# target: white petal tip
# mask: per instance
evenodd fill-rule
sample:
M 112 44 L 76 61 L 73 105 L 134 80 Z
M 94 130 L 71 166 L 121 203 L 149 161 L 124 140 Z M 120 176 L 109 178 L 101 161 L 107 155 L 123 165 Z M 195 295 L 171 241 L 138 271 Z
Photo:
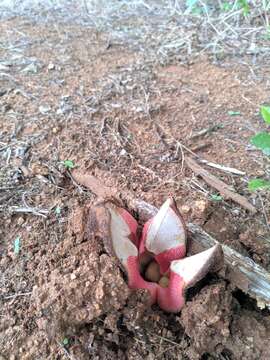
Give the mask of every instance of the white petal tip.
M 217 244 L 209 249 L 204 251 L 200 253 L 186 258 L 181 260 L 176 260 L 171 263 L 170 270 L 175 273 L 182 277 L 185 283 L 185 287 L 190 287 L 200 280 L 212 269 L 216 262 L 220 262 L 222 252 L 222 248 L 220 244 Z
M 111 235 L 113 248 L 115 253 L 117 257 L 125 267 L 127 263 L 127 259 L 131 256 L 138 256 L 138 251 L 136 247 L 130 239 L 131 232 L 130 228 L 119 212 L 118 213 L 117 208 L 110 208 L 111 221 L 110 226 Z
M 180 245 L 186 245 L 186 231 L 185 224 L 181 216 L 173 198 L 168 198 L 165 202 L 161 207 L 157 214 L 153 218 L 147 233 L 145 245 L 148 250 L 153 253 L 157 255 L 167 250 L 178 247 Z

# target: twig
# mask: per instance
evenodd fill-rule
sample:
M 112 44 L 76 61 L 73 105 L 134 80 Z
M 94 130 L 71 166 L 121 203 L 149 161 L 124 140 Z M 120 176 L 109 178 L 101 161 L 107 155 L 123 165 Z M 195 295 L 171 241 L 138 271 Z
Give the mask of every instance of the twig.
M 196 145 L 192 146 L 190 149 L 193 153 L 197 153 L 196 152 L 207 148 L 211 146 L 212 144 L 209 142 L 205 143 L 203 143 Z
M 143 170 L 149 173 L 155 177 L 156 178 L 160 180 L 161 181 L 163 180 L 152 170 L 140 164 L 136 165 Z
M 77 360 L 72 356 L 71 355 L 65 347 L 58 341 L 57 342 L 57 343 L 61 349 L 64 353 L 67 358 L 71 360 Z
M 180 344 L 175 342 L 176 341 L 171 340 L 167 338 L 151 332 L 149 332 L 151 335 L 156 337 L 164 341 L 174 345 L 176 346 L 180 346 Z
M 257 303 L 260 308 L 264 308 L 266 306 L 270 309 L 270 273 L 257 264 L 251 259 L 240 254 L 236 251 L 225 245 L 222 245 L 222 249 L 224 254 L 224 259 L 228 269 L 222 276 L 224 277 L 241 290 L 257 300 Z M 195 247 L 197 246 L 196 252 L 214 245 L 220 243 L 208 234 L 198 226 L 193 224 L 188 224 L 188 229 L 192 236 L 192 240 L 194 248 L 190 250 L 193 252 Z
M 265 208 L 263 200 L 260 194 L 258 192 L 258 196 L 261 202 L 262 208 L 263 213 L 266 225 L 269 231 L 270 231 L 270 227 L 268 219 Z
M 228 185 L 210 173 L 199 165 L 196 161 L 191 158 L 187 156 L 186 155 L 185 161 L 189 168 L 197 175 L 202 177 L 207 184 L 213 187 L 220 192 L 220 194 L 224 196 L 225 198 L 229 198 L 231 199 L 240 205 L 244 208 L 248 210 L 253 214 L 257 213 L 257 209 L 247 201 L 247 199 L 241 195 L 230 190 Z
M 246 173 L 237 169 L 230 167 L 226 167 L 228 166 L 221 165 L 207 161 L 202 159 L 203 160 L 199 160 L 200 163 L 206 164 L 206 165 L 217 169 L 228 173 L 232 173 L 232 174 L 244 176 Z
M 49 210 L 45 209 L 39 209 L 31 207 L 20 207 L 12 206 L 8 209 L 12 212 L 23 213 L 30 213 L 34 215 L 39 216 L 46 218 L 49 212 Z
M 21 296 L 27 296 L 32 294 L 32 292 L 27 292 L 23 293 L 18 293 L 10 295 L 5 296 L 2 298 L 6 300 L 8 299 L 15 298 Z
M 101 198 L 105 199 L 112 198 L 110 199 L 117 198 L 117 190 L 113 189 L 112 187 L 110 188 L 106 186 L 98 179 L 94 176 L 84 173 L 81 172 L 77 170 L 73 170 L 72 173 L 71 179 L 73 179 L 75 185 L 82 191 L 82 189 L 80 185 L 84 186 L 89 189 L 96 195 Z
M 71 180 L 74 186 L 78 188 L 80 193 L 84 192 L 83 191 L 83 190 L 79 184 L 78 183 L 76 179 L 77 178 L 73 176 L 73 172 L 72 175 L 68 170 L 67 174 L 68 176 Z

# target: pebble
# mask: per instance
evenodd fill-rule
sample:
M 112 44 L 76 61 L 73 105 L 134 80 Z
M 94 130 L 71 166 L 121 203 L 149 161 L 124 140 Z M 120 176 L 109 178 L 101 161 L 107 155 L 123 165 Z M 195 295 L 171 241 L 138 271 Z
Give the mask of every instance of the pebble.
M 17 221 L 18 226 L 19 225 L 22 225 L 24 223 L 24 219 L 21 217 L 19 217 Z
M 55 68 L 55 64 L 51 63 L 49 63 L 48 68 L 48 70 L 54 70 Z
M 41 114 L 45 114 L 49 112 L 51 109 L 52 108 L 48 105 L 42 105 L 40 106 L 39 107 L 39 111 Z
M 75 280 L 76 278 L 76 274 L 72 273 L 70 277 L 72 279 L 70 280 Z

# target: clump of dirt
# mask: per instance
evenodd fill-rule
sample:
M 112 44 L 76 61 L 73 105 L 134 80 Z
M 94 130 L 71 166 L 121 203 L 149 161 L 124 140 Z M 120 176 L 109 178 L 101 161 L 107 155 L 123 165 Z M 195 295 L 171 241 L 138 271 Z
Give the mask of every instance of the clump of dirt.
M 265 359 L 269 356 L 267 346 L 270 322 L 269 317 L 264 317 L 249 310 L 241 311 L 241 307 L 238 301 L 232 295 L 231 290 L 224 281 L 205 287 L 182 310 L 180 321 L 191 340 L 191 346 L 187 351 L 188 356 L 192 359 L 200 359 L 202 355 L 206 354 L 222 358 L 237 359 L 235 360 L 246 359 L 254 360 L 257 359 Z
M 41 321 L 39 321 L 39 326 L 46 327 L 47 332 L 51 332 L 51 337 L 55 336 L 55 332 L 60 330 L 65 331 L 72 329 L 76 326 L 83 325 L 89 323 L 94 319 L 106 313 L 107 314 L 113 313 L 123 307 L 129 294 L 129 290 L 122 276 L 114 258 L 104 253 L 103 242 L 108 235 L 104 231 L 103 225 L 104 217 L 106 222 L 106 213 L 97 208 L 90 211 L 87 207 L 86 209 L 77 210 L 72 222 L 74 227 L 70 228 L 71 232 L 70 236 L 61 245 L 61 251 L 63 255 L 62 261 L 51 271 L 47 278 L 42 274 L 36 278 L 37 283 L 33 290 L 33 299 L 36 303 L 37 311 L 41 314 L 45 315 Z
M 247 359 L 254 360 L 258 359 L 267 360 L 269 357 L 269 339 L 270 323 L 269 316 L 263 317 L 261 314 L 257 314 L 248 310 L 244 310 L 241 314 L 239 313 L 234 315 L 231 325 L 231 332 L 232 336 L 228 340 L 226 345 L 232 358 L 239 359 Z
M 195 297 L 193 301 L 187 303 L 186 307 L 182 311 L 181 320 L 186 332 L 190 338 L 196 352 L 188 354 L 194 359 L 205 353 L 210 353 L 214 354 L 223 350 L 223 345 L 230 336 L 230 328 L 229 328 L 232 317 L 232 296 L 230 291 L 226 289 L 226 284 L 224 282 L 212 285 L 205 288 Z

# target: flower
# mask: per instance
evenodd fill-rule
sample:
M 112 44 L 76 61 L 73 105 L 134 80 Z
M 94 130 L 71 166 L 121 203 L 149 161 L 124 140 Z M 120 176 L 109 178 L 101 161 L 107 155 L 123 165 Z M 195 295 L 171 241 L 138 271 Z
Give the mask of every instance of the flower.
M 161 207 L 157 214 L 144 225 L 142 233 L 138 238 L 138 223 L 125 209 L 115 206 L 110 206 L 109 210 L 111 215 L 110 228 L 113 248 L 116 255 L 125 269 L 128 275 L 128 284 L 131 289 L 146 289 L 150 292 L 151 298 L 151 304 L 158 303 L 163 310 L 170 312 L 179 312 L 185 303 L 185 290 L 193 285 L 207 274 L 221 249 L 221 245 L 216 245 L 209 249 L 198 254 L 185 258 L 186 252 L 187 233 L 184 221 L 173 199 L 169 198 Z

